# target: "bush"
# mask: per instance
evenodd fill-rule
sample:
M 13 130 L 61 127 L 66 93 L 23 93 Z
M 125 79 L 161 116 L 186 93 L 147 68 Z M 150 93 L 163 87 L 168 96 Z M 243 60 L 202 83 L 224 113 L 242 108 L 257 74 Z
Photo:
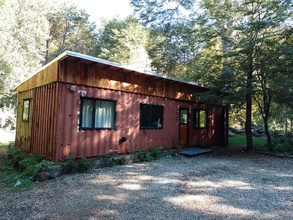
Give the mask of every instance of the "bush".
M 89 170 L 91 168 L 92 164 L 90 161 L 90 160 L 87 159 L 83 157 L 83 159 L 82 157 L 78 163 L 78 169 L 80 172 L 84 172 Z
M 287 133 L 289 134 L 282 135 L 276 132 L 274 132 L 272 136 L 273 150 L 276 152 L 284 153 L 288 153 L 293 154 L 293 134 L 291 133 Z
M 155 147 L 154 147 L 152 148 L 151 148 L 149 152 L 150 152 L 150 156 L 156 159 L 158 158 L 158 154 L 160 151 L 160 149 Z
M 42 156 L 38 155 L 30 155 L 23 152 L 19 149 L 14 147 L 8 149 L 3 168 L 4 173 L 5 173 L 3 178 L 2 179 L 3 182 L 9 185 L 13 185 L 17 182 L 21 182 L 21 186 L 24 187 L 31 185 L 38 173 L 43 169 L 47 167 L 53 163 L 43 158 Z
M 154 149 L 151 153 L 151 149 L 150 151 L 143 150 L 145 151 L 141 150 L 137 152 L 137 154 L 139 161 L 144 162 L 149 162 L 155 160 L 157 158 L 157 154 L 155 150 Z
M 76 161 L 72 158 L 66 158 L 64 161 L 64 165 L 66 169 L 66 172 L 70 173 L 73 172 L 83 172 L 87 171 L 91 168 L 92 164 L 91 164 L 90 160 L 89 160 L 85 158 L 82 158 L 78 161 L 80 162 L 74 162 Z

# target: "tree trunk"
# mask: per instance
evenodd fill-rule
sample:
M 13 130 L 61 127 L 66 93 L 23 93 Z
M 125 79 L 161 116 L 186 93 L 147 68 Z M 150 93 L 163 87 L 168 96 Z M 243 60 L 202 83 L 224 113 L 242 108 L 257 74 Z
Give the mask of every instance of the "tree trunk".
M 245 126 L 246 136 L 247 146 L 246 144 L 247 151 L 252 151 L 253 149 L 253 145 L 252 134 L 251 127 L 252 109 L 252 103 L 251 94 L 246 94 L 246 119 Z
M 288 112 L 286 108 L 285 111 L 285 126 L 284 133 L 287 134 L 288 132 Z
M 252 151 L 253 149 L 253 144 L 251 127 L 252 123 L 251 124 L 252 118 L 252 87 L 253 67 L 253 51 L 251 48 L 250 52 L 251 51 L 248 55 L 248 63 L 246 75 L 246 81 L 247 79 L 246 86 L 246 93 L 245 97 L 246 103 L 246 118 L 245 127 L 246 135 L 247 147 L 246 145 L 247 151 Z
M 267 139 L 267 144 L 269 151 L 273 151 L 273 148 L 271 135 L 269 131 L 268 122 L 268 117 L 264 117 L 263 119 L 264 123 L 265 131 Z

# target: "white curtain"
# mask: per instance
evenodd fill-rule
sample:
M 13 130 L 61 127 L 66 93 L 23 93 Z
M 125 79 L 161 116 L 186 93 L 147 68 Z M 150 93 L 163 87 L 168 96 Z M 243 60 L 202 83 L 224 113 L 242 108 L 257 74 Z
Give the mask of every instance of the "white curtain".
M 92 127 L 93 113 L 93 100 L 85 99 L 83 100 L 82 115 L 82 127 L 87 127 L 91 128 Z
M 95 128 L 113 128 L 114 126 L 114 107 L 115 103 L 110 101 L 96 100 L 95 117 Z

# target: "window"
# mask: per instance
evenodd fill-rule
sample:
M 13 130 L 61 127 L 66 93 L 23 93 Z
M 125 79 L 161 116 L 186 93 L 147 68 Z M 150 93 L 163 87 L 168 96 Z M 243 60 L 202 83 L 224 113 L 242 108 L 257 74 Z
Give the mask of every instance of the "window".
M 82 98 L 81 101 L 81 129 L 115 129 L 115 116 L 116 108 L 115 110 L 116 103 L 115 101 L 105 100 L 86 98 Z
M 153 105 L 141 104 L 140 107 L 140 128 L 143 129 L 162 129 L 163 127 L 163 113 L 164 109 L 163 106 L 157 105 Z
M 29 120 L 29 114 L 30 104 L 30 100 L 23 100 L 23 104 L 22 115 L 22 121 L 28 122 Z
M 188 110 L 186 109 L 180 109 L 180 124 L 187 124 L 188 122 Z
M 195 109 L 194 112 L 194 128 L 207 128 L 208 121 L 207 112 L 206 110 Z

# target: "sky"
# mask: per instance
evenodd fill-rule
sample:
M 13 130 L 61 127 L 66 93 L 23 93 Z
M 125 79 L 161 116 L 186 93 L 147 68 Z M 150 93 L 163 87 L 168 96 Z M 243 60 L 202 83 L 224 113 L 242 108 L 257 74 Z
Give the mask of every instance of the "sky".
M 90 21 L 95 22 L 99 25 L 101 18 L 105 18 L 108 20 L 114 17 L 123 18 L 124 18 L 132 13 L 132 9 L 129 4 L 129 0 L 68 0 L 76 4 L 81 8 L 86 10 L 90 15 Z

